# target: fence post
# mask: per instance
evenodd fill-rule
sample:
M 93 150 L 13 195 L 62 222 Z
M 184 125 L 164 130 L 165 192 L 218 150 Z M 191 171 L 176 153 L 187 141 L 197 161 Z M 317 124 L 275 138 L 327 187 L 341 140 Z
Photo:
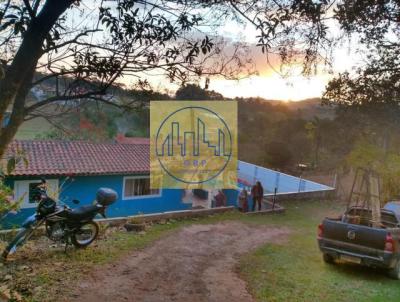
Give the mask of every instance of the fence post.
M 276 172 L 275 188 L 275 189 L 279 190 L 280 173 L 281 172 Z
M 253 185 L 256 183 L 258 171 L 258 166 L 255 165 L 254 174 L 253 181 Z
M 301 190 L 301 186 L 302 178 L 300 175 L 299 179 L 298 192 L 302 191 Z
M 335 173 L 333 181 L 332 187 L 336 189 L 337 179 L 337 173 Z
M 272 209 L 274 209 L 275 205 L 277 192 L 277 188 L 275 186 L 274 191 L 273 200 Z

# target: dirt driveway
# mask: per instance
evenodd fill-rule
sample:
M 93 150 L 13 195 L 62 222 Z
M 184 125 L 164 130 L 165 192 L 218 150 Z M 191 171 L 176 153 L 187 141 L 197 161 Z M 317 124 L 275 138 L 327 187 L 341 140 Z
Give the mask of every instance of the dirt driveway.
M 194 225 L 188 226 L 161 239 L 142 251 L 133 252 L 117 262 L 106 266 L 94 271 L 84 280 L 80 280 L 73 295 L 67 301 L 141 301 L 149 302 L 174 301 L 219 301 L 238 301 L 242 302 L 253 301 L 253 299 L 247 290 L 245 282 L 239 278 L 235 271 L 235 266 L 239 256 L 265 243 L 285 240 L 289 229 L 250 225 L 237 222 L 225 222 L 209 225 Z

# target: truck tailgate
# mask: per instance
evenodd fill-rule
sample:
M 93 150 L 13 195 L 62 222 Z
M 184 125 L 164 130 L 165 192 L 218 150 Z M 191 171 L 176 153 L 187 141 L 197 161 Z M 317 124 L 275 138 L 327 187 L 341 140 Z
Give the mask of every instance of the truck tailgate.
M 377 257 L 384 249 L 386 236 L 388 232 L 386 229 L 372 228 L 367 226 L 344 223 L 343 222 L 326 218 L 323 222 L 323 238 L 327 239 L 324 246 L 331 247 L 345 246 L 345 250 L 349 252 L 358 253 L 374 257 Z

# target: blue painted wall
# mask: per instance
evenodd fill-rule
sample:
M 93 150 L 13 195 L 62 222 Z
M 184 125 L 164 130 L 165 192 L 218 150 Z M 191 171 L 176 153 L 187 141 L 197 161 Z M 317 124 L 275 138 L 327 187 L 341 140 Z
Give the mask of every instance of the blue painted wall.
M 60 199 L 72 207 L 71 200 L 76 199 L 80 200 L 82 204 L 87 204 L 94 201 L 96 192 L 100 187 L 108 187 L 113 189 L 118 193 L 119 198 L 107 211 L 108 216 L 113 217 L 132 215 L 143 213 L 143 214 L 176 210 L 181 210 L 186 209 L 191 206 L 181 202 L 182 194 L 182 190 L 163 189 L 160 197 L 150 197 L 138 198 L 127 200 L 122 200 L 123 192 L 123 176 L 97 176 L 95 177 L 76 177 L 72 183 L 68 183 L 65 186 L 65 190 L 60 195 Z
M 107 217 L 119 217 L 140 214 L 156 213 L 170 211 L 186 210 L 191 208 L 191 204 L 186 204 L 181 202 L 183 192 L 179 189 L 162 189 L 161 196 L 138 198 L 127 200 L 122 200 L 123 192 L 123 176 L 117 175 L 110 175 L 108 176 L 81 176 L 65 181 L 65 178 L 59 178 L 59 184 L 63 186 L 59 196 L 60 201 L 73 208 L 78 206 L 72 203 L 73 198 L 80 200 L 80 205 L 91 204 L 95 199 L 96 191 L 101 187 L 106 187 L 114 189 L 119 195 L 119 199 L 106 210 Z M 34 213 L 35 208 L 20 209 L 17 214 L 8 214 L 0 223 L 2 228 L 18 227 L 26 218 Z M 224 190 L 228 201 L 228 205 L 237 206 L 237 190 Z M 35 180 L 40 178 L 20 178 L 16 179 L 7 179 L 6 183 L 13 188 L 14 180 Z

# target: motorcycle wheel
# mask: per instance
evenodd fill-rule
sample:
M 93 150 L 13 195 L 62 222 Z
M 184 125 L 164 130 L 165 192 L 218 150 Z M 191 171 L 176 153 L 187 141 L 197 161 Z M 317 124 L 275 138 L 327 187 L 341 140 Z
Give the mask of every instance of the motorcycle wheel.
M 29 237 L 32 234 L 33 230 L 28 228 L 22 228 L 17 234 L 14 238 L 3 251 L 2 256 L 3 260 L 6 260 L 9 255 L 14 253 L 18 247 L 22 245 Z
M 71 241 L 74 246 L 78 248 L 82 248 L 87 246 L 91 244 L 97 237 L 98 236 L 99 228 L 98 224 L 92 221 L 87 223 L 83 225 L 76 231 L 71 235 Z

